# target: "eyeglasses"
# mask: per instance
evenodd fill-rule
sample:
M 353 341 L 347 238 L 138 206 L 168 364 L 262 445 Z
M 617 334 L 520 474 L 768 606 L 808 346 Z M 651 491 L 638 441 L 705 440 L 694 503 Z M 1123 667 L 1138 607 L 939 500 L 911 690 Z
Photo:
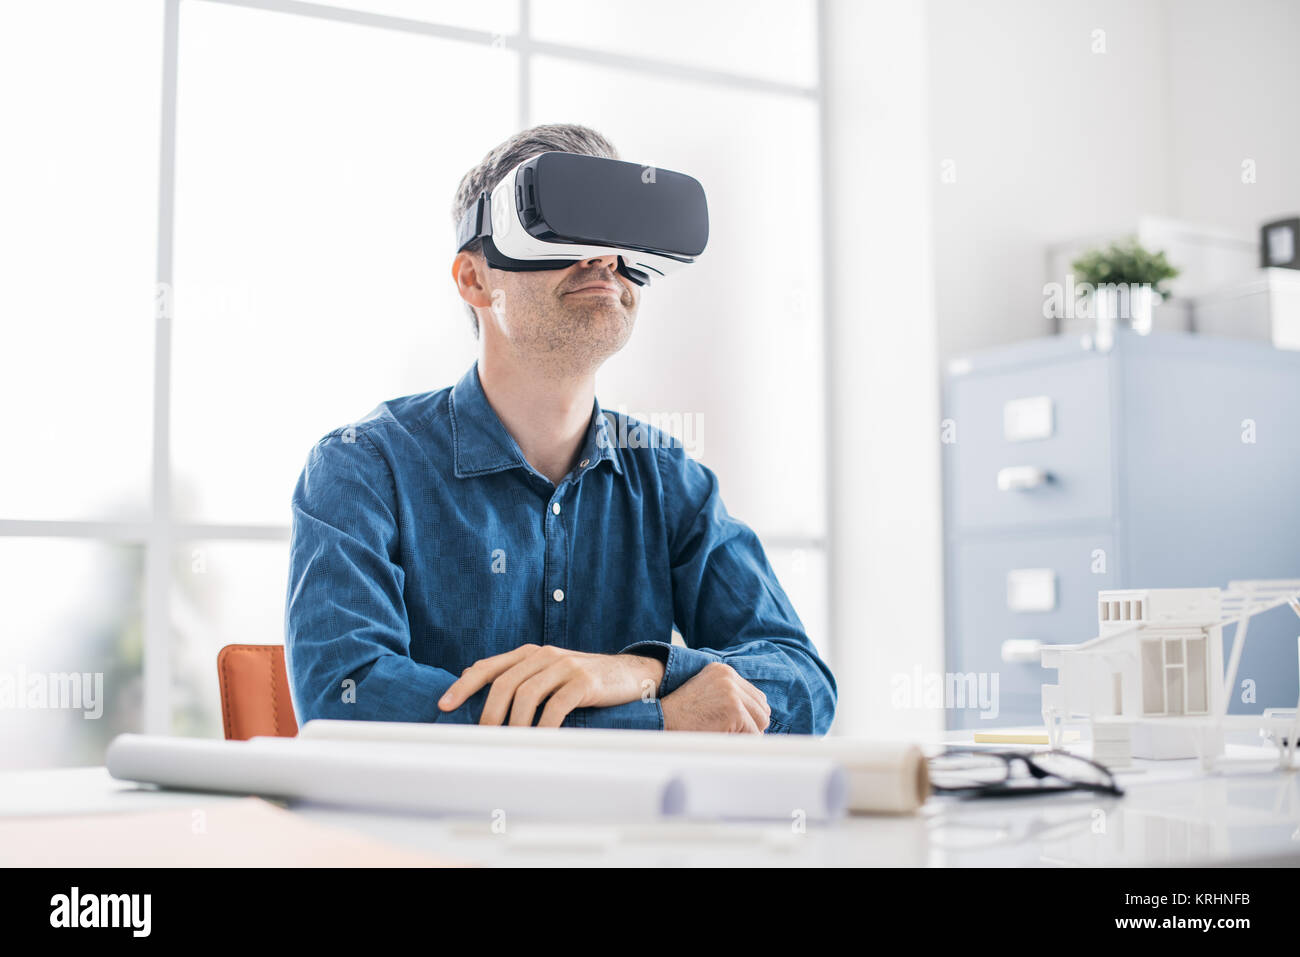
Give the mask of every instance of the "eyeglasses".
M 1125 793 L 1117 784 L 1113 775 L 1107 768 L 1089 759 L 1061 750 L 1034 752 L 1015 752 L 957 748 L 949 748 L 927 762 L 934 793 L 974 797 L 1018 796 L 1069 791 L 1084 791 L 1121 796 Z

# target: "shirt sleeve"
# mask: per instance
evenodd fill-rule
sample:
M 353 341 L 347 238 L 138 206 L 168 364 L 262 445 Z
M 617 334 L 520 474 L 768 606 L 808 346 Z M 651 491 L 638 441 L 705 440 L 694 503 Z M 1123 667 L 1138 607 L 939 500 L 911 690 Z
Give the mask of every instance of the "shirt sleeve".
M 764 693 L 772 712 L 767 733 L 826 734 L 833 718 L 837 699 L 836 681 L 827 665 L 822 661 L 768 561 L 757 535 L 749 527 L 726 512 L 715 473 L 688 456 L 680 443 L 658 447 L 665 513 L 668 518 L 675 623 L 686 647 L 664 642 L 637 642 L 622 651 L 656 655 L 666 666 L 658 696 L 669 695 L 711 662 L 723 661 Z
M 649 730 L 664 730 L 664 722 L 662 709 L 658 697 L 641 699 L 619 705 L 602 707 L 587 707 L 576 709 L 562 723 L 567 726 L 590 728 Z
M 458 708 L 444 713 L 436 703 L 458 676 L 445 669 L 414 661 L 410 655 L 410 631 L 404 597 L 405 572 L 400 564 L 396 492 L 390 466 L 364 432 L 351 430 L 326 436 L 311 451 L 291 498 L 292 521 L 285 619 L 286 658 L 296 716 L 300 724 L 316 718 L 470 724 L 479 722 L 490 686 L 479 691 Z M 615 707 L 574 709 L 563 722 L 564 726 L 663 729 L 663 714 L 657 700 L 637 701 Z
M 410 634 L 403 592 L 405 575 L 399 563 L 395 484 L 387 464 L 364 432 L 352 430 L 327 436 L 312 449 L 291 499 L 292 522 L 285 627 L 286 656 L 295 708 L 300 723 L 316 718 L 464 723 L 477 721 L 487 694 L 480 693 L 452 712 L 442 712 L 435 703 L 456 678 L 449 671 L 417 662 L 410 657 Z

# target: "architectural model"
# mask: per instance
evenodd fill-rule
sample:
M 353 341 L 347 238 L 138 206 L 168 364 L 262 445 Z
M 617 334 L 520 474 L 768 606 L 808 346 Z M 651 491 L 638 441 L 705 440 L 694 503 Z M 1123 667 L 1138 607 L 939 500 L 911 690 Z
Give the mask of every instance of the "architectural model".
M 1300 729 L 1300 703 L 1294 712 L 1273 709 L 1260 715 L 1227 715 L 1227 711 L 1251 618 L 1263 612 L 1288 604 L 1300 617 L 1300 581 L 1296 580 L 1232 581 L 1226 589 L 1202 588 L 1103 590 L 1098 594 L 1098 636 L 1080 644 L 1043 647 L 1042 666 L 1058 670 L 1058 683 L 1042 686 L 1042 709 L 1052 747 L 1059 747 L 1063 725 L 1088 722 L 1093 730 L 1094 759 L 1109 766 L 1125 766 L 1133 758 L 1162 759 L 1199 757 L 1207 768 L 1224 754 L 1224 730 L 1257 729 L 1279 746 L 1281 762 L 1290 767 Z M 1224 628 L 1236 627 L 1226 673 L 1223 658 Z

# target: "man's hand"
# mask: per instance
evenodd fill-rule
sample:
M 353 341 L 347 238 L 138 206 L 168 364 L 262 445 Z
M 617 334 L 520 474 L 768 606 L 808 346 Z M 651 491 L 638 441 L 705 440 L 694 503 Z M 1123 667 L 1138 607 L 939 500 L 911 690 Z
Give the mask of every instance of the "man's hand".
M 771 712 L 763 693 L 724 663 L 712 662 L 661 701 L 666 730 L 762 733 L 768 726 Z
M 480 660 L 464 670 L 438 702 L 443 711 L 454 710 L 485 685 L 492 684 L 479 723 L 483 725 L 501 725 L 509 713 L 510 726 L 531 726 L 537 709 L 544 699 L 547 703 L 538 726 L 557 727 L 574 708 L 587 706 L 606 707 L 635 701 L 648 691 L 652 697 L 662 680 L 665 666 L 655 658 L 631 654 L 614 655 L 583 653 L 552 646 L 524 645 L 512 651 Z

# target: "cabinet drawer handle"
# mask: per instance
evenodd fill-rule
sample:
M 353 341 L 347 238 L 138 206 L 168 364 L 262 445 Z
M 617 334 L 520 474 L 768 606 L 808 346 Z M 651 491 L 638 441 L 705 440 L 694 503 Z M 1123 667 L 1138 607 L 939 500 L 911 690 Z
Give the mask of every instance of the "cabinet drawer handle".
M 1042 641 L 1030 639 L 1012 639 L 1003 642 L 1001 648 L 1001 658 L 1006 663 L 1038 663 L 1041 657 Z
M 1020 491 L 1032 489 L 1047 484 L 1051 479 L 1050 473 L 1041 467 L 1029 466 L 1015 466 L 1000 469 L 997 474 L 997 486 L 1000 491 Z

